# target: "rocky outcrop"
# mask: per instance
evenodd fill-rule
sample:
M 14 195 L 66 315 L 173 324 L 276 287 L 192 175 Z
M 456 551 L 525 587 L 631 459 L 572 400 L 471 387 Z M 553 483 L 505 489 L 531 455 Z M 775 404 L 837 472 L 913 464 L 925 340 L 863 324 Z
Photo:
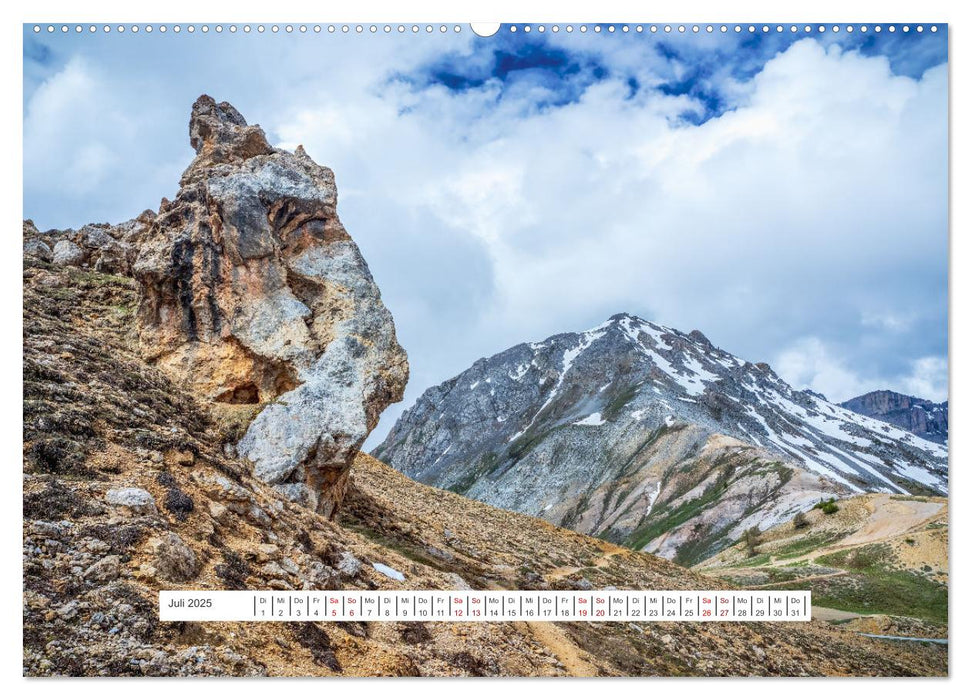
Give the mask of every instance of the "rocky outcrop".
M 891 423 L 925 439 L 941 444 L 948 444 L 948 402 L 939 403 L 886 390 L 880 390 L 867 393 L 844 402 L 840 405 L 859 414 Z
M 141 247 L 133 270 L 141 292 L 137 321 L 143 355 L 202 397 L 220 404 L 264 406 L 239 441 L 238 452 L 252 462 L 257 476 L 276 486 L 288 497 L 309 502 L 324 514 L 332 514 L 343 498 L 350 462 L 388 404 L 400 400 L 408 375 L 407 357 L 397 342 L 393 322 L 361 254 L 336 215 L 337 197 L 333 171 L 314 162 L 300 146 L 292 153 L 271 147 L 259 125 L 249 125 L 234 107 L 203 95 L 193 106 L 188 132 L 197 155 L 183 175 L 176 199 L 164 202 Z
M 716 347 L 698 330 L 688 334 L 620 313 L 589 332 L 559 334 L 541 342 L 521 344 L 476 363 L 460 375 L 426 391 L 398 422 L 373 454 L 414 479 L 571 528 L 690 563 L 710 555 L 755 524 L 763 527 L 786 520 L 823 496 L 866 491 L 943 494 L 947 488 L 947 448 L 790 387 L 765 364 L 751 364 Z
M 88 268 L 101 273 L 130 276 L 138 244 L 146 233 L 155 217 L 154 211 L 146 210 L 137 217 L 117 225 L 105 224 L 87 224 L 80 229 L 50 230 L 41 233 L 30 219 L 23 222 L 23 247 L 25 263 L 32 265 L 39 261 L 61 266 Z

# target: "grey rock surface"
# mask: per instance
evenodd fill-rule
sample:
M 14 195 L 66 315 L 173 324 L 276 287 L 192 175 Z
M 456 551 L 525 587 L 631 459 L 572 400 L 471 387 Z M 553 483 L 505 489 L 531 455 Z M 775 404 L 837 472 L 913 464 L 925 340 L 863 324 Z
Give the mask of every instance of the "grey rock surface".
M 32 256 L 40 259 L 45 262 L 51 262 L 53 258 L 53 253 L 50 247 L 44 241 L 37 239 L 30 239 L 24 241 L 23 252 L 25 257 Z
M 57 265 L 63 265 L 78 266 L 83 262 L 84 256 L 82 249 L 77 244 L 70 240 L 63 239 L 56 242 L 53 248 L 53 253 L 52 262 Z
M 887 390 L 881 390 L 868 393 L 843 402 L 840 405 L 857 413 L 896 425 L 925 439 L 944 445 L 948 443 L 948 401 L 939 403 Z
M 143 489 L 135 487 L 129 487 L 118 489 L 111 489 L 106 494 L 105 501 L 112 505 L 127 507 L 133 512 L 139 514 L 157 514 L 157 508 L 153 496 L 147 491 Z

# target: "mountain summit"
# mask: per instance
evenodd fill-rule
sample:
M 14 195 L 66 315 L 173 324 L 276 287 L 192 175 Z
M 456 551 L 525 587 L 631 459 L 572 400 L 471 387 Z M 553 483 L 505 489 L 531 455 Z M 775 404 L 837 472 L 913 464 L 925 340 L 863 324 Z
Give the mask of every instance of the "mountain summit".
M 541 342 L 521 344 L 475 364 L 460 375 L 426 391 L 400 419 L 374 454 L 411 477 L 507 508 L 691 563 L 738 537 L 747 527 L 773 525 L 825 496 L 870 491 L 943 494 L 947 488 L 947 449 L 891 425 L 860 415 L 809 392 L 793 390 L 764 363 L 751 364 L 716 347 L 698 330 L 688 334 L 623 313 L 588 331 L 555 335 Z

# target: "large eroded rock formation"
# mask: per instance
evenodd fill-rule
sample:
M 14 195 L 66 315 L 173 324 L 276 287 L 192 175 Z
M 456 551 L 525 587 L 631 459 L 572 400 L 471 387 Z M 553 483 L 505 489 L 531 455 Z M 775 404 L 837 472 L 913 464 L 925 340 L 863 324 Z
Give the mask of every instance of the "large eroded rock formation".
M 265 404 L 238 444 L 239 453 L 252 461 L 256 474 L 296 500 L 307 500 L 330 516 L 341 502 L 351 461 L 387 405 L 401 399 L 408 374 L 407 356 L 397 342 L 393 322 L 361 254 L 337 217 L 334 172 L 315 163 L 300 146 L 294 154 L 270 146 L 261 127 L 248 124 L 233 106 L 202 95 L 193 106 L 189 137 L 197 155 L 182 177 L 175 201 L 164 201 L 133 267 L 142 292 L 137 321 L 143 355 L 203 396 L 223 404 Z

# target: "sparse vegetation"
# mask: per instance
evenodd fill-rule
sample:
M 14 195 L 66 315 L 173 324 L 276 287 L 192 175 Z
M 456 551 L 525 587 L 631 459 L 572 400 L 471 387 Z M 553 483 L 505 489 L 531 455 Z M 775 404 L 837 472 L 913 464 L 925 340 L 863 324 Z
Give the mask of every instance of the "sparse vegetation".
M 761 543 L 761 532 L 758 526 L 753 526 L 745 531 L 743 534 L 742 541 L 745 546 L 746 557 L 751 558 L 759 554 L 758 547 Z
M 814 509 L 819 509 L 826 515 L 831 515 L 839 511 L 839 508 L 834 497 L 827 500 L 820 500 L 814 507 Z
M 920 618 L 942 624 L 947 623 L 947 586 L 917 573 L 893 568 L 891 548 L 885 544 L 872 544 L 819 557 L 818 563 L 847 570 L 851 575 L 821 580 L 812 587 L 814 604 L 860 613 L 879 613 Z

